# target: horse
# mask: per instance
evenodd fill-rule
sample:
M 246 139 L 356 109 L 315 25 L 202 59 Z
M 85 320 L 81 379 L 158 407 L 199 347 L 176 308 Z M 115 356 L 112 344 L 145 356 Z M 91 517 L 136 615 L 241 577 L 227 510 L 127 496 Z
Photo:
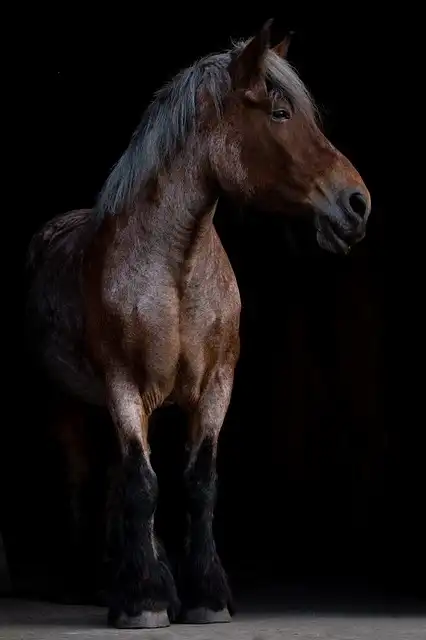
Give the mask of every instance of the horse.
M 107 531 L 111 576 L 107 623 L 118 628 L 163 628 L 178 619 L 188 623 L 229 622 L 233 614 L 231 590 L 215 545 L 212 526 L 216 499 L 216 460 L 219 435 L 228 409 L 239 352 L 240 294 L 234 272 L 214 226 L 215 209 L 222 194 L 239 206 L 252 205 L 267 214 L 311 219 L 319 246 L 326 251 L 345 254 L 364 237 L 371 208 L 370 194 L 356 168 L 324 135 L 313 98 L 287 59 L 290 37 L 271 47 L 269 20 L 252 38 L 200 59 L 179 73 L 156 93 L 121 158 L 111 171 L 92 208 L 68 212 L 55 217 L 32 237 L 27 255 L 31 283 L 27 304 L 33 343 L 43 367 L 75 406 L 75 422 L 79 421 L 79 405 L 105 407 L 113 421 L 117 452 L 111 480 Z M 148 437 L 150 415 L 168 401 L 177 404 L 186 414 L 188 459 L 184 473 L 188 521 L 186 545 L 179 580 L 175 580 L 163 548 L 153 531 L 158 492 L 157 476 L 151 464 Z

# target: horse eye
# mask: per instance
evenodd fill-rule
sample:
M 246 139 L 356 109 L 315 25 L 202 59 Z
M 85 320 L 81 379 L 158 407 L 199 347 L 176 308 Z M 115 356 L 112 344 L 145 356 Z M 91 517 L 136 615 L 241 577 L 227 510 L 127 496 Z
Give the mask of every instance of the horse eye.
M 282 122 L 289 119 L 290 118 L 290 114 L 288 110 L 284 109 L 276 109 L 278 110 L 273 110 L 271 114 L 272 120 L 276 121 L 277 122 Z

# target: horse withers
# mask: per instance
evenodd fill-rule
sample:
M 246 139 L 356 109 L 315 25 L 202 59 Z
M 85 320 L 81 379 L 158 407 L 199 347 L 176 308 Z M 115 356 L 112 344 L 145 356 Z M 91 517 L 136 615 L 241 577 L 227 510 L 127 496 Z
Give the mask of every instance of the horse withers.
M 207 56 L 181 72 L 156 94 L 121 158 L 110 174 L 93 209 L 68 212 L 48 222 L 32 240 L 28 257 L 32 281 L 28 306 L 34 345 L 48 373 L 75 404 L 76 423 L 80 405 L 91 404 L 107 407 L 114 424 L 117 441 L 117 456 L 110 493 L 108 539 L 112 576 L 109 610 L 109 624 L 127 628 L 167 626 L 179 613 L 183 621 L 195 623 L 229 621 L 232 595 L 216 549 L 212 531 L 216 479 L 215 464 L 218 438 L 229 405 L 239 350 L 240 295 L 233 271 L 213 224 L 216 202 L 225 193 L 237 202 L 252 204 L 267 214 L 312 217 L 319 246 L 331 252 L 346 252 L 365 235 L 371 199 L 359 173 L 320 131 L 312 97 L 286 60 L 288 38 L 274 48 L 269 47 L 269 21 L 255 37 L 223 53 Z M 188 461 L 185 473 L 188 516 L 187 548 L 177 587 L 164 552 L 153 531 L 158 488 L 156 475 L 150 463 L 148 429 L 150 414 L 167 401 L 176 402 L 186 413 L 188 420 Z

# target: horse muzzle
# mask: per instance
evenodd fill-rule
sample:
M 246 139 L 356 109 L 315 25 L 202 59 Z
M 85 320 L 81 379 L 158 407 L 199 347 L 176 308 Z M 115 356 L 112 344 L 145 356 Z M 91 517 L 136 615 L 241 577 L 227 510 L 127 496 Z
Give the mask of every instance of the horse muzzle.
M 316 217 L 317 241 L 320 247 L 330 252 L 348 254 L 351 248 L 365 237 L 367 221 L 371 210 L 370 196 L 360 189 L 343 189 L 334 199 L 326 198 L 316 206 Z

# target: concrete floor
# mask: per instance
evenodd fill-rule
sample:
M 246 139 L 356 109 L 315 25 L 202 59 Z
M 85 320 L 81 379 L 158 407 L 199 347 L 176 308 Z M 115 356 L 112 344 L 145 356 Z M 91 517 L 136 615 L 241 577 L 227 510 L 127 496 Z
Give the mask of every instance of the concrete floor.
M 417 607 L 404 610 L 384 612 L 373 607 L 361 608 L 335 606 L 313 605 L 304 605 L 303 610 L 292 607 L 284 609 L 279 604 L 254 606 L 247 602 L 240 605 L 240 611 L 230 624 L 201 626 L 175 625 L 167 629 L 151 630 L 121 631 L 105 628 L 106 612 L 104 608 L 64 605 L 4 598 L 0 600 L 0 640 L 56 640 L 127 639 L 138 638 L 150 640 L 296 640 L 426 640 L 426 611 Z

